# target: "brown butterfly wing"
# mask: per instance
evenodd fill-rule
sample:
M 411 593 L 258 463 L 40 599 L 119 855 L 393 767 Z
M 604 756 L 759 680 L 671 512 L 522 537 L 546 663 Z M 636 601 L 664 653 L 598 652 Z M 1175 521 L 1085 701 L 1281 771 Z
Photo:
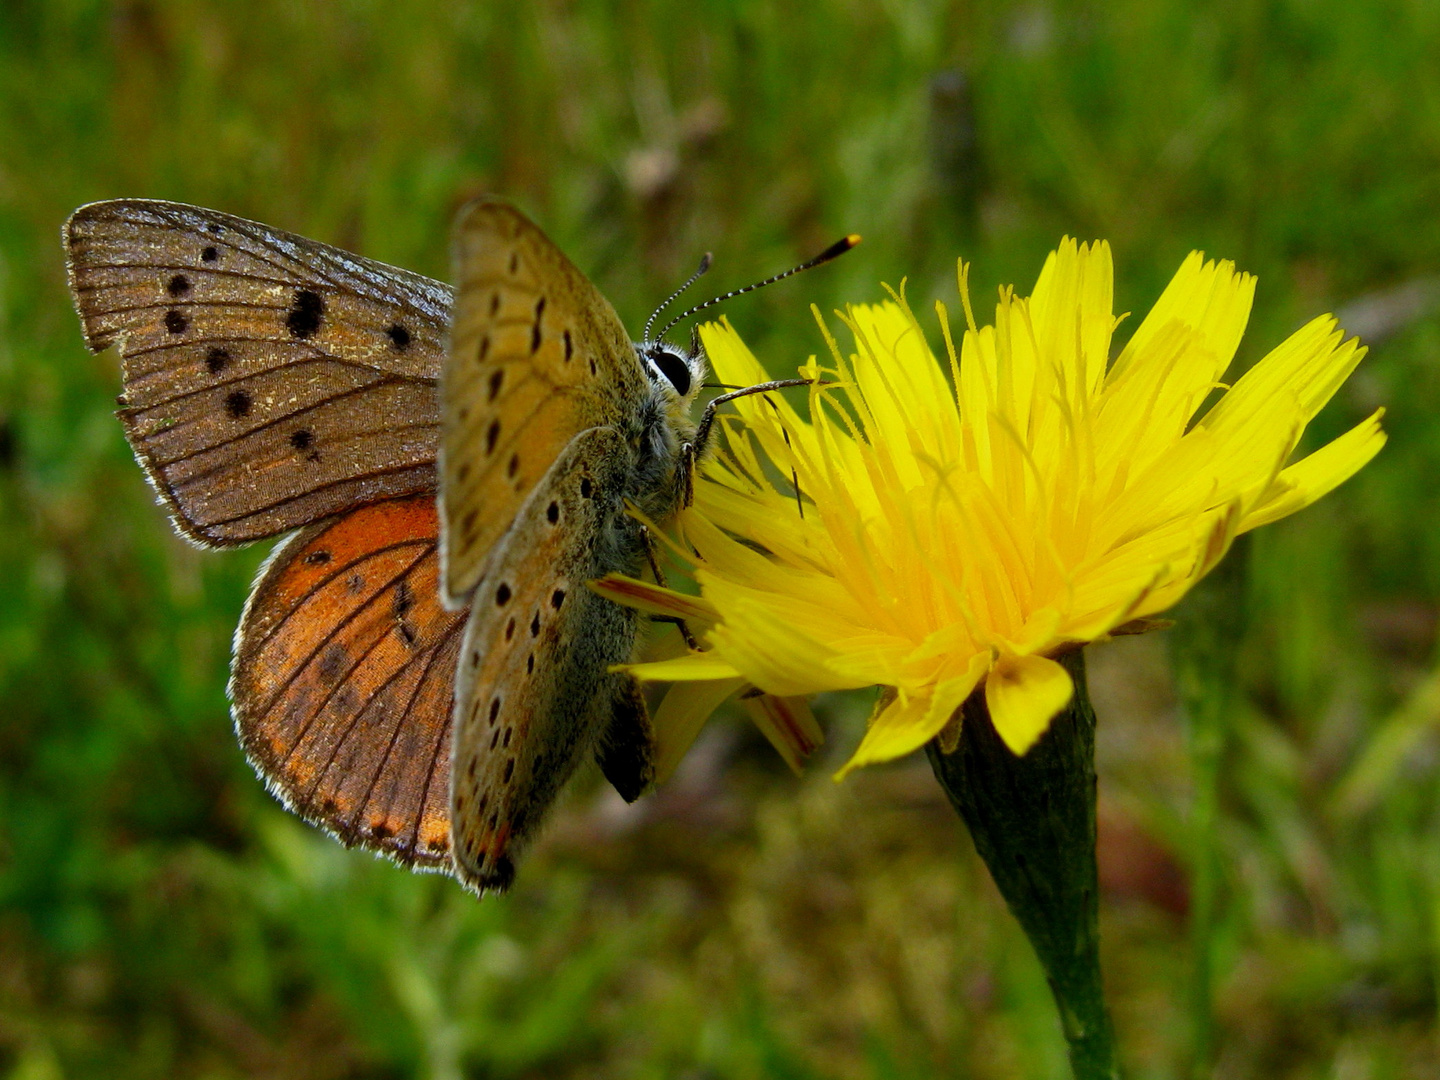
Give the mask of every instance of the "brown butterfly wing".
M 511 524 L 522 502 L 578 433 L 602 425 L 627 431 L 637 422 L 648 384 L 629 338 L 611 305 L 534 223 L 508 204 L 482 199 L 462 209 L 455 225 L 453 263 L 456 293 L 449 359 L 442 378 L 443 431 L 440 469 L 443 587 L 448 600 L 460 603 L 479 580 L 496 543 Z
M 610 668 L 630 658 L 636 630 L 636 613 L 599 597 L 585 583 L 621 566 L 637 572 L 642 555 L 637 526 L 625 513 L 622 485 L 628 463 L 625 438 L 613 428 L 596 428 L 579 435 L 564 452 L 514 523 L 474 596 L 457 673 L 451 808 L 455 870 L 462 881 L 475 890 L 506 888 L 514 874 L 514 860 L 582 759 L 593 751 L 620 708 L 634 714 L 636 698 L 631 677 Z M 635 794 L 649 779 L 637 772 Z
M 176 203 L 119 199 L 81 207 L 65 225 L 71 287 L 90 349 L 118 345 L 123 361 L 122 423 L 138 458 L 185 535 L 205 545 L 233 545 L 280 533 L 365 502 L 432 489 L 439 434 L 438 381 L 452 293 L 438 282 L 241 218 Z
M 286 807 L 333 832 L 342 842 L 388 854 L 406 865 L 450 869 L 449 788 L 452 702 L 464 613 L 445 611 L 438 595 L 437 519 L 433 498 L 417 496 L 377 503 L 303 530 L 279 546 L 259 577 L 240 623 L 230 689 L 240 738 L 251 761 Z

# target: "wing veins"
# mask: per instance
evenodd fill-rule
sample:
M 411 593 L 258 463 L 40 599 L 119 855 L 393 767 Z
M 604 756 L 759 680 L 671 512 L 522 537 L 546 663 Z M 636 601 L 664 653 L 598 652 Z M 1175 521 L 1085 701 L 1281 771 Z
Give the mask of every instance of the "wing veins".
M 354 829 L 370 803 L 380 776 L 385 771 L 401 731 L 405 724 L 446 639 L 443 635 L 440 640 L 424 655 L 425 664 L 407 701 L 396 722 L 384 754 L 374 771 L 364 797 L 359 803 L 350 826 Z M 397 671 L 395 678 L 409 668 L 408 662 Z M 387 680 L 380 690 L 386 689 L 393 680 Z M 358 723 L 361 714 L 357 714 L 351 726 Z M 372 704 L 378 697 L 378 692 L 367 705 Z
M 81 272 L 87 274 L 92 272 L 112 269 L 121 270 L 157 270 L 188 274 L 203 278 L 231 278 L 292 288 L 298 287 L 294 277 L 286 278 L 272 277 L 230 269 L 198 267 L 191 265 L 130 261 L 122 263 L 87 263 Z M 76 285 L 75 292 L 94 292 L 106 289 L 119 289 L 132 287 L 128 282 Z M 185 303 L 179 298 L 175 298 L 176 303 Z
M 306 804 L 310 804 L 326 774 L 330 771 L 348 739 L 354 732 L 360 718 L 383 692 L 410 669 L 410 661 L 397 666 L 396 670 L 389 675 L 375 690 L 370 696 L 363 707 L 356 712 L 337 739 L 323 768 L 318 771 L 309 791 L 306 796 Z M 385 640 L 391 631 L 388 627 L 364 651 L 347 673 L 345 681 L 337 684 L 336 690 L 354 673 Z M 287 755 L 286 762 L 288 763 L 304 738 L 304 733 Z M 333 696 L 333 691 L 322 704 L 321 709 Z M 435 650 L 431 649 L 426 655 L 427 662 Z M 307 723 L 307 733 L 310 724 L 313 724 L 315 717 L 313 716 Z M 398 722 L 391 739 L 399 730 Z M 366 801 L 368 802 L 369 795 L 367 791 Z M 363 810 L 364 803 L 360 806 Z M 387 590 L 381 590 L 382 594 Z M 373 790 L 373 779 L 371 786 Z
M 320 361 L 326 361 L 363 370 L 380 372 L 391 375 L 398 380 L 432 386 L 438 386 L 438 378 L 404 375 L 386 368 L 348 359 L 317 348 L 309 343 L 286 338 L 256 338 L 212 337 L 187 340 L 179 343 L 167 343 L 134 350 L 121 350 L 123 358 L 127 360 L 169 349 L 182 349 L 212 344 L 228 344 L 232 345 L 259 344 L 295 345 L 308 349 L 311 354 L 310 359 L 288 361 L 255 374 L 278 370 L 296 364 Z M 91 350 L 97 353 L 104 348 Z
M 380 380 L 347 390 L 328 398 L 321 399 L 301 410 L 280 416 L 208 445 L 202 451 L 190 451 L 178 457 L 168 458 L 163 461 L 156 459 L 161 468 L 197 455 L 229 447 L 254 435 L 295 420 L 306 415 L 315 409 L 330 405 L 402 381 L 393 377 L 382 376 Z M 404 430 L 408 427 L 432 425 L 421 424 L 371 429 L 362 434 L 372 434 L 382 430 Z M 206 471 L 187 478 L 187 482 L 208 478 L 222 468 Z M 201 422 L 199 418 L 164 429 L 168 433 Z M 139 407 L 136 412 L 149 412 L 161 405 Z M 135 419 L 133 414 L 126 419 Z M 154 434 L 141 437 L 151 438 Z
M 335 580 L 370 559 L 412 546 L 418 546 L 428 549 L 420 554 L 421 559 L 438 545 L 433 541 L 422 539 L 409 539 L 368 550 L 365 554 L 340 566 L 299 596 L 291 610 L 261 637 L 254 646 L 254 652 L 260 651 L 299 610 L 319 592 Z M 323 540 L 330 530 L 328 529 L 308 542 L 307 548 Z
M 446 712 L 439 736 L 431 755 L 431 763 L 425 774 L 425 779 L 422 789 L 420 804 L 423 809 L 428 801 L 431 782 L 435 774 L 437 762 L 441 752 L 449 743 L 453 727 L 452 708 Z M 467 619 L 457 619 L 436 650 L 446 647 L 458 632 L 462 632 Z M 418 849 L 420 823 L 417 817 L 411 840 L 412 850 Z M 451 698 L 454 693 L 452 680 Z
M 304 491 L 273 503 L 266 504 L 260 509 L 267 509 L 284 504 L 294 498 L 302 498 L 319 491 L 323 491 L 337 483 L 346 483 L 369 479 L 376 476 L 387 475 L 426 463 L 418 463 L 370 471 L 361 476 L 343 477 L 338 480 L 308 488 Z M 387 433 L 398 433 L 435 427 L 437 423 L 417 423 L 407 425 L 387 426 L 347 433 L 344 437 L 350 441 L 363 440 L 371 436 Z M 189 476 L 182 481 L 173 485 L 177 492 L 209 479 L 236 466 L 232 464 L 217 466 Z M 228 524 L 260 511 L 256 510 L 231 518 L 211 523 L 218 525 Z M 167 469 L 186 458 L 170 458 L 157 468 Z M 306 415 L 310 409 L 292 414 L 285 419 L 294 419 Z M 242 464 L 253 464 L 255 457 L 241 458 Z M 218 449 L 222 445 L 229 445 L 233 440 L 224 444 L 218 444 L 210 449 Z
M 330 362 L 328 357 L 322 356 L 316 358 L 294 361 L 279 366 L 241 375 L 191 390 L 142 406 L 126 406 L 135 413 L 146 412 L 186 401 L 199 395 L 213 392 L 289 368 L 298 368 L 312 364 L 324 364 Z M 347 364 L 343 361 L 336 361 L 359 371 L 373 372 L 380 378 L 376 381 L 350 390 L 372 389 L 387 382 L 385 374 L 382 370 L 359 364 Z M 165 430 L 172 431 L 197 421 L 191 420 Z M 410 381 L 398 378 L 394 381 Z M 322 403 L 334 399 L 323 399 Z
M 322 649 L 333 642 L 336 635 L 369 609 L 397 582 L 411 572 L 424 556 L 421 554 L 404 569 L 386 581 L 369 600 L 358 606 L 332 627 L 320 641 L 282 682 L 262 712 L 268 715 L 286 691 L 290 689 L 303 670 L 308 667 Z M 288 765 L 316 719 L 333 697 L 385 638 L 388 633 L 388 628 L 372 641 L 347 669 L 343 678 L 338 679 L 310 713 L 295 741 L 282 760 L 282 764 Z
M 344 254 L 339 248 L 280 230 L 268 231 L 269 235 L 252 232 L 259 223 L 217 212 L 206 212 L 200 207 L 185 208 L 206 224 L 220 224 L 223 229 L 248 241 L 248 246 L 220 239 L 196 225 L 194 219 L 187 221 L 166 210 L 141 208 L 129 203 L 126 207 L 142 214 L 154 214 L 150 219 L 124 216 L 117 207 L 110 207 L 111 219 L 128 225 L 172 231 L 203 239 L 208 243 L 218 243 L 252 257 L 293 281 L 295 285 L 319 282 L 336 289 L 350 288 L 369 299 L 395 303 L 393 289 L 377 289 L 375 278 L 366 263 L 371 263 L 392 272 L 389 278 L 417 296 L 427 286 L 453 298 L 453 292 L 443 283 L 384 264 L 354 256 L 363 261 L 350 263 L 335 257 Z M 338 264 L 354 280 L 343 284 L 321 269 L 327 264 L 332 267 Z M 410 305 L 407 299 L 406 304 L 432 318 L 443 320 L 444 312 L 424 312 L 418 304 Z M 109 235 L 104 242 L 130 244 L 134 238 Z M 271 256 L 277 251 L 292 265 L 284 265 Z M 73 223 L 69 231 L 72 251 L 75 246 Z M 96 236 L 85 238 L 95 243 Z
M 216 529 L 268 512 L 274 509 L 343 485 L 355 483 L 359 480 L 372 480 L 379 477 L 390 476 L 421 468 L 433 468 L 433 464 L 416 463 L 369 471 L 362 478 L 348 477 L 337 479 L 236 516 L 202 524 L 195 522 L 200 529 Z M 368 502 L 377 502 L 399 497 L 396 493 L 380 493 Z M 429 486 L 404 494 L 421 494 L 435 487 L 433 481 Z

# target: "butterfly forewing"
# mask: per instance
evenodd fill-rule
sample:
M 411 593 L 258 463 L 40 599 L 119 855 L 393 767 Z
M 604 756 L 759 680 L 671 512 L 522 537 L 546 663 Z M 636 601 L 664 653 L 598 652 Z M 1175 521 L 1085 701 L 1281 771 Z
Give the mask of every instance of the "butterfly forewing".
M 135 452 L 187 535 L 207 545 L 240 543 L 283 532 L 362 503 L 432 489 L 439 436 L 438 380 L 452 294 L 446 285 L 241 218 L 175 203 L 120 199 L 81 207 L 65 226 L 71 286 L 90 348 L 98 350 L 117 344 L 123 360 L 122 421 Z
M 458 603 L 476 586 L 497 541 L 509 527 L 522 502 L 577 433 L 603 424 L 621 428 L 636 416 L 646 388 L 645 377 L 617 314 L 595 287 L 529 219 L 507 204 L 482 199 L 461 210 L 454 235 L 453 264 L 457 296 L 442 389 L 444 431 L 441 456 L 443 582 L 446 596 Z
M 231 690 L 239 735 L 250 759 L 287 806 L 336 834 L 343 841 L 381 851 L 405 863 L 449 869 L 450 720 L 457 659 L 465 616 L 443 609 L 438 596 L 437 522 L 433 498 L 418 496 L 378 503 L 302 531 L 280 546 L 259 577 L 239 627 Z

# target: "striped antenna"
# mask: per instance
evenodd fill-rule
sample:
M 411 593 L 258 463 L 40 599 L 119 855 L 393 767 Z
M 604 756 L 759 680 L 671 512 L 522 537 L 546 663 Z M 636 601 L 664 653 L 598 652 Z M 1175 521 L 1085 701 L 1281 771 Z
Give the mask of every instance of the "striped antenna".
M 689 309 L 671 320 L 657 336 L 655 340 L 659 341 L 679 322 L 724 301 L 775 283 L 803 271 L 817 267 L 843 254 L 857 245 L 862 240 L 858 234 L 850 234 L 835 243 L 813 258 L 780 274 L 714 298 Z
M 711 252 L 706 252 L 702 258 L 698 268 L 687 281 L 659 305 L 647 320 L 642 333 L 642 344 L 648 345 L 650 342 L 649 331 L 661 312 L 682 294 L 711 268 L 712 256 Z

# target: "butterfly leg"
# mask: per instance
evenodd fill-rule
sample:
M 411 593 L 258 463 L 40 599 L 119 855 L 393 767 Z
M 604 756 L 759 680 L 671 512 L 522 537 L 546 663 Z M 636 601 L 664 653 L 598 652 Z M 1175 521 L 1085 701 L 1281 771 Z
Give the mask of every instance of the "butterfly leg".
M 739 398 L 791 387 L 814 385 L 816 381 L 804 379 L 785 379 L 768 381 L 718 396 L 707 404 L 693 439 L 680 447 L 680 465 L 677 471 L 679 504 L 687 507 L 693 503 L 693 475 L 696 464 L 703 456 L 708 446 L 717 409 L 721 405 Z
M 657 549 L 649 527 L 642 524 L 638 529 L 646 557 L 657 584 L 664 588 L 668 587 L 664 574 L 659 565 Z M 653 616 L 652 621 L 671 623 L 677 626 L 690 651 L 699 651 L 700 646 L 683 619 L 669 616 Z

